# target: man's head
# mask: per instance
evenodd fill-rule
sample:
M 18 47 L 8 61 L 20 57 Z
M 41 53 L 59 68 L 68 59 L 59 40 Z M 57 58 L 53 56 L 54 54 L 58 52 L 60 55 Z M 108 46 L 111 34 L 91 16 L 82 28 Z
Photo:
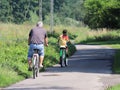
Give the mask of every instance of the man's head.
M 43 22 L 41 21 L 40 20 L 37 24 L 38 27 L 43 27 Z
M 65 28 L 63 31 L 63 35 L 67 35 L 67 30 Z

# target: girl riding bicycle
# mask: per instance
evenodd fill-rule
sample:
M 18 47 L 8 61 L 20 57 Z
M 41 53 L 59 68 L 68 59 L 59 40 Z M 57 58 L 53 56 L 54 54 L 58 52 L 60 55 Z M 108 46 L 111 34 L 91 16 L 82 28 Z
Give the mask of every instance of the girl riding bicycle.
M 60 48 L 63 47 L 67 48 L 66 49 L 66 54 L 68 57 L 68 50 L 67 43 L 70 42 L 69 37 L 67 34 L 67 30 L 65 28 L 62 33 L 63 33 L 63 34 L 59 36 L 58 41 Z

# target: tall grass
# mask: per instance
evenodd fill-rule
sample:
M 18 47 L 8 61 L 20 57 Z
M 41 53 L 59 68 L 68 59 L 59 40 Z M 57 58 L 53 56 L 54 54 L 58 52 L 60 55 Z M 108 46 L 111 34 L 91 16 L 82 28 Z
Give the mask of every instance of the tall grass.
M 90 29 L 87 27 L 82 27 L 68 26 L 55 26 L 54 29 L 54 31 L 60 34 L 62 34 L 62 30 L 65 29 L 67 29 L 68 33 L 68 34 L 72 39 L 72 35 L 71 37 L 70 34 L 74 35 L 72 41 L 75 43 L 79 43 L 83 40 L 86 40 L 87 39 L 87 35 Z M 74 37 L 75 37 L 75 38 L 74 39 Z
M 29 32 L 35 25 L 31 25 L 25 24 L 25 25 L 7 24 L 1 23 L 0 26 L 0 46 L 1 50 L 0 55 L 0 87 L 3 87 L 11 84 L 23 79 L 31 77 L 32 73 L 27 71 L 28 67 L 27 60 L 27 55 L 28 49 L 27 40 Z M 56 43 L 57 43 L 57 38 L 53 36 L 49 36 L 49 47 L 45 47 L 45 59 L 43 65 L 44 63 L 45 68 L 54 64 L 58 63 L 59 61 L 59 49 Z M 75 51 L 75 49 L 73 45 L 72 44 L 72 48 L 71 45 L 69 46 L 71 47 L 69 53 L 72 55 Z M 64 27 L 60 29 L 57 26 L 59 30 L 55 32 L 60 32 L 58 31 L 61 29 L 62 31 Z M 50 26 L 45 26 L 45 27 L 49 32 L 48 27 Z M 55 36 L 57 36 L 56 34 Z M 71 35 L 72 37 L 72 34 Z
M 114 43 L 112 44 L 117 43 L 119 43 L 120 35 L 120 31 L 118 30 L 112 30 L 102 29 L 104 30 L 100 30 L 96 31 L 98 30 L 94 31 L 96 30 L 91 30 L 87 33 L 87 37 L 86 40 L 81 41 L 82 43 L 86 43 L 97 42 L 103 42 L 101 41 L 105 42 L 106 40 L 106 43 L 110 44 Z
M 120 74 L 120 30 L 107 30 L 93 31 L 94 30 L 90 31 L 92 30 L 88 31 L 86 40 L 82 40 L 81 42 L 87 44 L 96 44 L 103 45 L 111 47 L 115 49 L 117 49 L 114 57 L 114 61 L 112 69 L 114 73 Z M 113 86 L 109 88 L 106 89 L 108 90 L 119 90 L 120 89 L 120 85 L 117 85 Z
M 23 77 L 18 76 L 18 74 L 11 69 L 10 68 L 6 69 L 8 68 L 4 68 L 0 66 L 1 70 L 0 68 L 0 86 L 5 87 L 3 86 L 7 86 L 11 84 L 19 81 L 23 79 Z
M 29 24 L 19 25 L 9 23 L 9 24 L 0 23 L 0 46 L 1 50 L 0 55 L 0 87 L 6 86 L 12 83 L 14 83 L 25 78 L 29 78 L 31 75 L 31 73 L 27 71 L 28 66 L 27 63 L 27 55 L 28 49 L 27 40 L 30 29 L 36 25 Z M 106 30 L 96 31 L 90 30 L 89 28 L 85 27 L 63 26 L 65 25 L 61 26 L 55 26 L 54 29 L 54 35 L 52 35 L 52 36 L 48 34 L 49 38 L 49 47 L 45 47 L 45 55 L 44 66 L 46 67 L 51 66 L 59 62 L 59 49 L 57 45 L 57 39 L 60 34 L 62 34 L 62 30 L 65 29 L 69 30 L 68 31 L 68 35 L 70 36 L 72 42 L 76 44 L 77 43 L 84 43 L 101 44 L 109 46 L 116 48 L 119 48 L 120 46 L 120 42 L 118 41 L 120 38 L 120 32 L 115 30 L 111 31 Z M 71 55 L 74 53 L 75 49 L 73 45 L 69 45 L 70 49 L 69 54 Z M 114 68 L 116 69 L 114 70 L 120 71 L 119 63 L 120 65 L 120 62 L 118 62 L 119 58 L 120 57 L 116 57 L 117 59 L 116 63 L 119 65 L 114 65 L 119 67 Z M 50 30 L 50 26 L 44 25 L 45 29 L 49 32 L 51 32 Z M 4 77 L 9 77 L 9 79 L 8 79 Z M 118 55 L 116 56 L 119 56 L 119 52 Z
M 120 90 L 120 84 L 117 84 L 119 85 L 115 85 L 114 87 L 110 87 L 106 90 Z

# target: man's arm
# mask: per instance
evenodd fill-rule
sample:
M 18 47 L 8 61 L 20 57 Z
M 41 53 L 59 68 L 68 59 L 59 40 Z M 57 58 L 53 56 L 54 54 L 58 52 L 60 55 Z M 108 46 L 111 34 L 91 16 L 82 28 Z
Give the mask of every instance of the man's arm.
M 29 35 L 28 41 L 28 45 L 30 45 L 30 43 L 31 37 Z
M 32 34 L 32 29 L 29 34 L 28 41 L 28 45 L 30 45 L 31 38 Z
M 45 41 L 45 45 L 48 46 L 48 38 L 46 36 L 44 40 Z

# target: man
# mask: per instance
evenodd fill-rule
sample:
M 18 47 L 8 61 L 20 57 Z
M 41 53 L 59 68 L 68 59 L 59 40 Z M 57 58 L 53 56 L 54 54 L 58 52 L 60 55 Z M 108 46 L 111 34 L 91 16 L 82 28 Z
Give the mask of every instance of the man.
M 29 66 L 28 70 L 31 71 L 32 69 L 32 65 L 31 67 L 32 61 L 32 57 L 34 50 L 35 49 L 39 49 L 39 53 L 40 59 L 39 57 L 40 63 L 40 67 L 43 67 L 44 53 L 44 45 L 48 46 L 48 42 L 47 33 L 45 29 L 43 27 L 43 23 L 40 21 L 39 21 L 36 26 L 35 28 L 34 26 L 33 30 L 32 28 L 29 34 L 28 43 L 29 47 L 28 54 L 28 62 Z

